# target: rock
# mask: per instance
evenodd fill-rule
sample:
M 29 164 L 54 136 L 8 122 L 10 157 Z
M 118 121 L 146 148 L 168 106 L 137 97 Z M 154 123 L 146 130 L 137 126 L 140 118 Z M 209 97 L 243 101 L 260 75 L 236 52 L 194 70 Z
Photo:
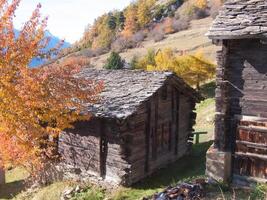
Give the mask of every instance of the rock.
M 76 186 L 75 191 L 77 193 L 79 193 L 81 190 L 80 186 Z

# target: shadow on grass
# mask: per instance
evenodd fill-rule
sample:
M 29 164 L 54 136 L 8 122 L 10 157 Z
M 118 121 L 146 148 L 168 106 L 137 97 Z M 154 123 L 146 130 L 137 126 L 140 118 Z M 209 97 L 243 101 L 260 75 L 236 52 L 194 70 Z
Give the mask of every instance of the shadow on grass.
M 11 199 L 21 192 L 26 189 L 25 185 L 23 180 L 18 180 L 20 181 L 16 181 L 9 183 L 5 183 L 7 184 L 0 185 L 0 199 Z
M 202 143 L 194 146 L 191 154 L 180 159 L 173 164 L 172 164 L 165 168 L 160 170 L 152 175 L 152 176 L 147 178 L 140 182 L 132 186 L 131 188 L 136 189 L 140 189 L 144 190 L 162 188 L 172 185 L 179 182 L 180 181 L 188 179 L 194 177 L 204 176 L 205 174 L 205 169 L 206 153 L 209 147 L 211 146 L 212 142 L 205 142 L 207 143 Z

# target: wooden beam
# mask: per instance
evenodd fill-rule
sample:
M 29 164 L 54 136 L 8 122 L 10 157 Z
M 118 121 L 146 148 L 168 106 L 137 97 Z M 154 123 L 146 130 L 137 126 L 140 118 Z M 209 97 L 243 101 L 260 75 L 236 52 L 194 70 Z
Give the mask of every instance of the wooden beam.
M 208 134 L 206 133 L 208 132 L 195 132 L 192 134 L 196 136 L 196 140 L 195 144 L 199 144 L 200 139 L 200 135 Z
M 105 122 L 102 118 L 102 120 L 100 120 L 100 176 L 103 178 L 105 178 L 106 174 L 106 162 L 107 158 L 108 144 L 105 131 Z
M 150 138 L 151 122 L 151 103 L 149 100 L 146 105 L 147 109 L 147 114 L 145 133 L 146 137 L 145 138 L 145 144 L 146 148 L 145 146 L 146 151 L 145 158 L 145 173 L 148 173 L 149 171 L 149 163 L 150 147 Z
M 180 101 L 181 95 L 180 95 L 178 90 L 176 90 L 176 96 L 175 94 L 176 100 L 176 110 L 175 108 L 176 114 L 176 124 L 175 139 L 175 155 L 178 155 L 178 149 L 179 141 L 179 137 L 180 121 Z
M 235 142 L 238 144 L 242 144 L 247 146 L 248 147 L 256 148 L 260 149 L 267 150 L 267 145 L 265 144 L 261 144 L 244 141 L 238 140 Z
M 240 129 L 243 130 L 253 131 L 263 133 L 267 133 L 267 127 L 263 127 L 253 126 L 238 126 L 239 131 Z
M 241 156 L 239 157 L 245 157 L 256 158 L 262 160 L 267 161 L 267 155 L 262 155 L 254 153 L 247 153 L 235 152 L 235 155 L 233 156 L 237 157 Z

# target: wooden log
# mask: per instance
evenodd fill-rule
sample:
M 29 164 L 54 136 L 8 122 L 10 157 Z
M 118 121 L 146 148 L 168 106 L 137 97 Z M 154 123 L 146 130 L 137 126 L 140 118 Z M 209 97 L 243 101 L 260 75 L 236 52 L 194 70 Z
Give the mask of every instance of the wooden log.
M 235 157 L 239 156 L 242 157 L 247 157 L 256 158 L 262 160 L 267 161 L 267 155 L 261 155 L 254 153 L 249 153 L 235 152 Z

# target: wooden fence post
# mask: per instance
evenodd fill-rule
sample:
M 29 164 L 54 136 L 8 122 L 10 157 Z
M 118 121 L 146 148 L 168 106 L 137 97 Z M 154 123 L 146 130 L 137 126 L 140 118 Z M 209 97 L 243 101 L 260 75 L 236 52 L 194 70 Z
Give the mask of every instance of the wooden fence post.
M 199 144 L 200 139 L 200 135 L 207 134 L 207 132 L 195 132 L 192 134 L 196 136 L 195 144 Z

